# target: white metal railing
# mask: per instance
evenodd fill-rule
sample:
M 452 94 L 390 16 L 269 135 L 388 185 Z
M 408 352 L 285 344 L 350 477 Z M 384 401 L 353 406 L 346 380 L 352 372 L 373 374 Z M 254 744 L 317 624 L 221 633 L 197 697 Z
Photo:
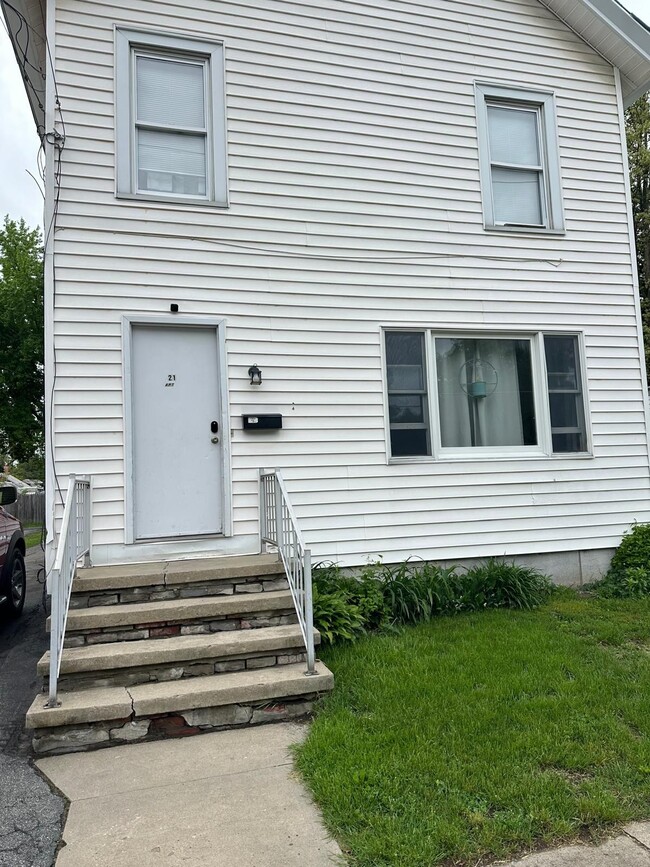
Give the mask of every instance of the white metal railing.
M 276 546 L 285 569 L 304 642 L 307 655 L 307 675 L 315 675 L 315 660 L 312 595 L 311 552 L 305 546 L 287 492 L 281 472 L 276 469 L 271 471 L 260 470 L 260 530 L 261 542 Z
M 89 562 L 91 509 L 90 478 L 77 476 L 70 474 L 59 541 L 56 552 L 54 565 L 48 578 L 48 592 L 51 597 L 50 641 L 49 694 L 47 705 L 51 707 L 57 706 L 57 687 L 72 585 L 77 562 L 83 555 Z

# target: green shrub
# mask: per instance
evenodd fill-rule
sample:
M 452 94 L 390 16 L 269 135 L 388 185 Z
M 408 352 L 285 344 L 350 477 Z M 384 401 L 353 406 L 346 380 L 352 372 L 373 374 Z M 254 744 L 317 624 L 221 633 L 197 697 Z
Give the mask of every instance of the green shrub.
M 474 611 L 486 608 L 500 608 L 531 609 L 538 606 L 547 599 L 552 591 L 553 585 L 549 578 L 533 568 L 502 560 L 492 558 L 482 564 L 468 569 L 464 577 L 461 609 Z
M 650 568 L 650 524 L 634 524 L 630 530 L 625 533 L 619 546 L 613 556 L 610 565 L 609 573 L 621 573 L 632 567 Z
M 630 530 L 624 534 L 623 538 L 612 558 L 608 572 L 603 580 L 594 584 L 592 588 L 599 596 L 615 598 L 625 598 L 646 596 L 650 595 L 650 524 L 634 524 Z
M 456 610 L 460 584 L 460 578 L 454 567 L 444 569 L 432 563 L 424 562 L 416 566 L 412 562 L 408 561 L 391 568 L 384 566 L 379 577 L 385 598 L 393 623 L 400 624 L 414 623 L 429 619 L 434 615 L 452 613 Z
M 390 611 L 384 594 L 382 585 L 373 576 L 362 575 L 360 579 L 355 580 L 356 586 L 351 592 L 350 598 L 358 607 L 366 629 L 377 630 L 387 625 L 390 619 Z
M 428 562 L 410 560 L 393 566 L 384 565 L 381 561 L 368 564 L 357 577 L 346 574 L 335 564 L 320 564 L 314 570 L 314 623 L 325 641 L 331 643 L 340 640 L 353 640 L 366 631 L 417 623 L 438 615 L 447 615 L 465 611 L 476 611 L 488 608 L 532 608 L 542 603 L 550 594 L 552 587 L 550 580 L 535 569 L 495 559 L 491 559 L 462 573 L 456 567 L 444 568 Z
M 393 567 L 384 566 L 379 577 L 384 597 L 392 622 L 403 624 L 414 623 L 430 618 L 432 611 L 432 604 L 429 589 L 421 578 L 421 574 L 410 566 L 408 561 Z
M 388 612 L 381 586 L 372 574 L 362 574 L 360 578 L 345 574 L 335 563 L 323 563 L 316 567 L 313 574 L 314 596 L 314 623 L 325 641 L 332 643 L 337 640 L 352 640 L 368 629 L 381 629 L 388 621 Z
M 650 595 L 650 570 L 640 566 L 633 566 L 613 574 L 609 574 L 600 582 L 593 587 L 598 596 L 608 598 L 627 598 L 642 597 Z
M 323 640 L 329 643 L 344 640 L 354 640 L 364 632 L 364 622 L 358 606 L 351 604 L 348 599 L 345 591 L 322 593 L 316 583 L 313 588 L 313 610 L 314 626 L 320 633 Z

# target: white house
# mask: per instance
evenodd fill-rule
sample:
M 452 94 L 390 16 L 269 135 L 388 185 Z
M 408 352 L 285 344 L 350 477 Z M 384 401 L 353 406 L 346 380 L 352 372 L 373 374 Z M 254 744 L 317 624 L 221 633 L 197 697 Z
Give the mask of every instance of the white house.
M 302 530 L 316 556 L 354 565 L 378 554 L 393 562 L 413 554 L 433 559 L 578 551 L 599 568 L 632 520 L 650 520 L 650 480 L 643 365 L 623 133 L 622 109 L 650 86 L 650 33 L 613 0 L 497 0 L 488 4 L 452 0 L 268 2 L 124 3 L 13 0 L 35 30 L 22 29 L 11 5 L 4 8 L 46 146 L 51 185 L 48 198 L 48 425 L 60 486 L 69 472 L 92 476 L 92 560 L 96 564 L 258 551 L 258 469 L 281 468 Z M 281 413 L 282 430 L 244 430 L 242 416 Z M 45 35 L 45 13 L 53 70 L 37 40 Z M 248 370 L 254 363 L 262 370 L 262 385 L 251 385 Z M 46 96 L 31 64 L 49 74 Z M 50 514 L 61 499 L 50 483 Z
M 2 3 L 47 155 L 47 408 L 50 563 L 69 473 L 91 477 L 91 557 L 94 565 L 252 554 L 260 550 L 259 469 L 281 469 L 296 521 L 314 557 L 353 566 L 380 555 L 389 563 L 415 556 L 442 561 L 501 555 L 532 559 L 561 580 L 577 582 L 599 575 L 629 524 L 650 519 L 648 411 L 624 133 L 623 109 L 650 87 L 650 32 L 613 0 L 300 0 L 197 0 L 189 5 L 178 0 L 14 0 Z

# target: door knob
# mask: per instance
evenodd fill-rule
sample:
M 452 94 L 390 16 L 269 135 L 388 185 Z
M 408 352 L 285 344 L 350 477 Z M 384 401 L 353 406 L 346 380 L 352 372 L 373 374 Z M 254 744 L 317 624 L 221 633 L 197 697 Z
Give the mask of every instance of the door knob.
M 211 426 L 211 432 L 214 434 L 218 433 L 219 429 L 219 426 L 218 421 L 214 420 L 211 423 L 210 428 Z

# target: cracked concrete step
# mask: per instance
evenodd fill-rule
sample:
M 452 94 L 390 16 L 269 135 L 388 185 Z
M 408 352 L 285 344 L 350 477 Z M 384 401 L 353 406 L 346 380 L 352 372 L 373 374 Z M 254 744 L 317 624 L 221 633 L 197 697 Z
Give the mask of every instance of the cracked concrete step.
M 129 627 L 158 626 L 165 624 L 178 624 L 189 621 L 208 622 L 228 618 L 243 618 L 253 614 L 269 614 L 280 611 L 294 611 L 293 599 L 289 590 L 222 596 L 213 596 L 93 607 L 70 610 L 67 617 L 66 636 L 81 632 L 93 632 L 110 629 L 125 629 Z M 49 633 L 51 620 L 48 616 L 46 628 Z M 100 635 L 93 638 L 99 640 Z
M 60 696 L 60 706 L 53 708 L 46 707 L 47 695 L 38 694 L 26 714 L 26 726 L 30 729 L 57 727 L 75 723 L 129 718 L 133 712 L 136 717 L 244 702 L 263 701 L 278 697 L 328 691 L 333 688 L 333 675 L 323 663 L 317 661 L 315 676 L 307 677 L 304 664 L 295 664 L 276 669 L 230 673 L 226 675 L 200 678 L 185 682 L 170 682 L 141 685 L 129 688 L 114 687 L 65 693 Z
M 61 704 L 55 708 L 46 708 L 46 695 L 37 696 L 27 713 L 26 726 L 34 731 L 33 749 L 40 755 L 70 752 L 100 746 L 165 737 L 180 736 L 206 731 L 303 717 L 310 712 L 315 698 L 333 689 L 333 675 L 322 662 L 317 662 L 315 675 L 306 677 L 304 664 L 287 665 L 279 668 L 240 672 L 225 675 L 197 678 L 190 681 L 157 683 L 128 688 L 116 687 L 65 693 L 60 696 Z
M 172 585 L 234 579 L 252 579 L 283 574 L 284 570 L 276 555 L 259 554 L 199 559 L 81 568 L 77 570 L 73 585 L 73 593 L 90 593 L 128 588 L 162 585 Z
M 208 661 L 212 664 L 229 659 L 258 659 L 266 660 L 268 664 L 275 665 L 277 656 L 304 652 L 302 635 L 298 625 L 279 626 L 195 635 L 177 636 L 164 639 L 146 639 L 108 644 L 100 644 L 64 649 L 61 658 L 59 685 L 63 689 L 75 689 L 71 685 L 71 676 L 92 674 L 95 679 L 101 675 L 105 681 L 107 673 L 128 669 L 137 669 L 149 673 L 152 678 L 157 671 L 163 675 L 155 680 L 181 676 L 168 671 L 166 678 L 164 669 L 178 668 L 188 664 Z M 37 667 L 38 674 L 47 678 L 50 654 L 48 650 L 39 661 Z M 315 644 L 320 643 L 320 635 L 315 632 Z M 80 682 L 88 683 L 87 677 Z M 150 679 L 146 676 L 137 680 Z M 201 669 L 200 674 L 208 673 Z

